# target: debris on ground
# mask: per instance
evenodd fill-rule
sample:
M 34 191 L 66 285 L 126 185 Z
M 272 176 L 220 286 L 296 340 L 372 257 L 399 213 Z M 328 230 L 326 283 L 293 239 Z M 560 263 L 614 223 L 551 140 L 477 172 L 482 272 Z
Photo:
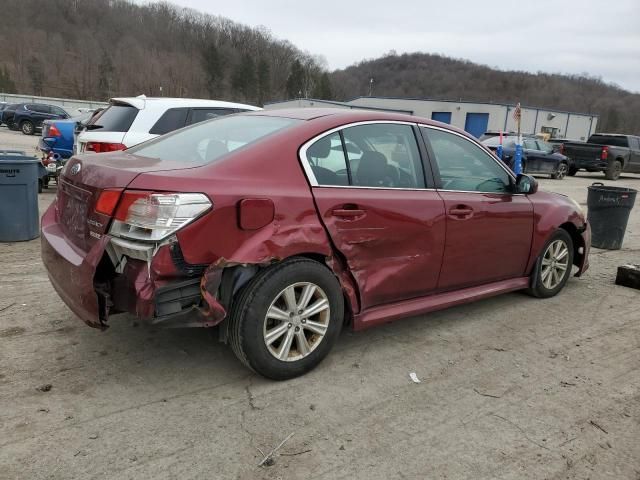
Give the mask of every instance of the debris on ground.
M 417 376 L 415 372 L 410 372 L 409 375 L 410 379 L 415 383 L 421 383 L 421 381 Z
M 88 438 L 94 440 L 100 437 L 99 436 L 97 433 L 93 433 L 88 436 Z
M 258 465 L 258 467 L 265 466 L 272 466 L 275 462 L 273 456 L 291 437 L 295 434 L 292 432 L 276 447 L 268 454 L 263 457 L 262 461 Z
M 47 383 L 49 384 L 44 384 L 37 387 L 35 389 L 41 392 L 49 392 L 52 388 L 52 384 Z
M 617 285 L 624 286 L 640 290 L 640 264 L 629 264 L 618 267 L 617 272 L 615 283 Z
M 600 425 L 594 421 L 592 420 L 590 420 L 589 423 L 596 428 L 600 430 L 606 434 L 608 434 L 608 431 L 606 430 Z

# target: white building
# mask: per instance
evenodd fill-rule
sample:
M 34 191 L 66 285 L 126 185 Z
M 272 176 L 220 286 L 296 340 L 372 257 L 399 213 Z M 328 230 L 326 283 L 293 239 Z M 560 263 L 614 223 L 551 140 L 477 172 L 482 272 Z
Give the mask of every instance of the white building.
M 513 114 L 515 104 L 484 103 L 406 98 L 378 97 L 358 97 L 346 102 L 334 102 L 311 99 L 299 99 L 265 104 L 264 109 L 322 107 L 345 108 L 361 108 L 406 113 L 447 123 L 463 129 L 477 137 L 488 131 L 517 131 L 517 126 Z M 549 133 L 552 137 L 586 141 L 589 136 L 596 131 L 598 115 L 523 106 L 521 110 L 521 130 L 523 134 Z

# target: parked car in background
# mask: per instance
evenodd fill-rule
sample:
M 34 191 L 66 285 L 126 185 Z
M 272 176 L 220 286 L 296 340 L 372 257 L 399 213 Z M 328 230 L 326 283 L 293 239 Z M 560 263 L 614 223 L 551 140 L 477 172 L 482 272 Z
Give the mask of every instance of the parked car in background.
M 584 169 L 590 172 L 603 171 L 608 180 L 617 180 L 622 172 L 635 173 L 640 173 L 640 136 L 616 134 L 598 133 L 590 136 L 587 142 L 566 143 L 562 146 L 564 154 L 572 158 L 576 169 Z
M 104 152 L 122 150 L 183 127 L 220 116 L 246 111 L 261 110 L 254 106 L 210 100 L 174 98 L 157 98 L 141 96 L 126 98 L 114 98 L 110 100 L 109 105 L 102 113 L 89 122 L 76 139 L 76 152 Z
M 42 128 L 42 135 L 39 141 L 38 148 L 42 154 L 42 162 L 49 172 L 49 180 L 57 180 L 59 173 L 73 153 L 73 147 L 76 131 L 81 128 L 95 115 L 95 111 L 89 111 L 73 118 L 62 120 L 44 120 Z
M 23 104 L 18 104 L 13 113 L 10 128 L 21 130 L 24 135 L 31 135 L 35 134 L 37 130 L 41 129 L 44 120 L 53 119 L 65 119 L 70 117 L 69 113 L 60 107 L 52 105 L 33 103 L 27 103 Z
M 564 178 L 569 172 L 571 168 L 571 160 L 564 155 L 555 151 L 551 144 L 535 137 L 523 137 L 522 172 L 528 174 L 549 174 L 552 178 L 560 180 Z M 516 134 L 503 137 L 503 160 L 509 167 L 513 169 L 513 163 L 517 138 Z M 495 151 L 500 142 L 500 137 L 492 136 L 482 141 L 483 144 L 493 151 Z
M 158 326 L 217 327 L 243 364 L 269 378 L 284 379 L 300 375 L 315 367 L 330 350 L 345 324 L 357 330 L 515 290 L 526 290 L 537 298 L 558 295 L 574 271 L 578 277 L 588 266 L 589 226 L 579 205 L 565 196 L 538 190 L 535 178 L 525 175 L 516 176 L 469 133 L 430 120 L 387 112 L 307 108 L 244 113 L 202 122 L 118 153 L 72 156 L 62 175 L 57 197 L 42 218 L 42 257 L 53 286 L 69 307 L 90 326 L 107 328 L 112 314 L 127 311 Z
M 13 117 L 16 110 L 20 104 L 6 104 L 0 111 L 0 125 L 5 124 L 8 128 L 13 129 Z

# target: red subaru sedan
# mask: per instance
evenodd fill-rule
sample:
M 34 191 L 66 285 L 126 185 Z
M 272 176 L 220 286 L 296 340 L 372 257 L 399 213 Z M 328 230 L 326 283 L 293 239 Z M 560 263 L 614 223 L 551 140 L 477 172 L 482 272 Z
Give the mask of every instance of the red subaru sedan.
M 42 256 L 53 286 L 72 311 L 90 326 L 106 328 L 112 314 L 128 312 L 156 325 L 175 327 L 219 327 L 221 337 L 247 366 L 268 378 L 284 379 L 303 374 L 317 365 L 328 353 L 345 324 L 356 330 L 515 290 L 526 290 L 536 297 L 550 297 L 561 291 L 573 271 L 577 277 L 587 269 L 591 232 L 580 207 L 567 196 L 538 191 L 536 180 L 526 175 L 516 177 L 492 153 L 463 131 L 422 118 L 381 112 L 332 109 L 299 109 L 254 112 L 225 117 L 189 127 L 121 152 L 72 157 L 61 176 L 56 200 L 42 218 Z

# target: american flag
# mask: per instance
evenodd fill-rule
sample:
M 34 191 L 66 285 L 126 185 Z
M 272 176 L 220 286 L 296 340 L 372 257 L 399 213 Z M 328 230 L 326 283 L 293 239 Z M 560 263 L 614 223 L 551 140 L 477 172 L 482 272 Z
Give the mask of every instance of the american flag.
M 519 102 L 518 102 L 513 112 L 513 116 L 514 120 L 519 121 L 521 117 L 521 107 Z

